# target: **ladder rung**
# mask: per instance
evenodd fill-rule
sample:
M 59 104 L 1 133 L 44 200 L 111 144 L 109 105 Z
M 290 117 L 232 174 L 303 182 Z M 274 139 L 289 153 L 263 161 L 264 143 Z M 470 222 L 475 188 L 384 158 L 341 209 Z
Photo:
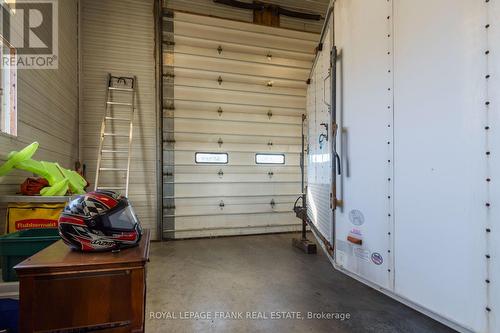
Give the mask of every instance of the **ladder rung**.
M 124 187 L 118 187 L 120 186 L 114 187 L 107 186 L 103 187 L 99 186 L 98 188 L 97 186 L 97 189 L 106 190 L 126 190 L 126 188 Z
M 110 168 L 102 167 L 98 170 L 103 171 L 127 171 L 126 167 L 125 169 L 123 168 Z
M 102 153 L 121 153 L 128 154 L 128 151 L 126 150 L 102 150 Z
M 129 137 L 129 135 L 124 134 L 108 133 L 104 133 L 103 136 L 107 136 L 122 137 Z
M 108 87 L 109 90 L 122 91 L 133 92 L 134 90 L 130 88 L 126 88 L 112 87 Z
M 129 118 L 125 118 L 113 117 L 105 117 L 106 120 L 121 121 L 125 121 L 129 122 L 130 120 Z
M 128 106 L 132 106 L 132 103 L 118 102 L 116 102 L 108 101 L 107 104 L 110 105 Z

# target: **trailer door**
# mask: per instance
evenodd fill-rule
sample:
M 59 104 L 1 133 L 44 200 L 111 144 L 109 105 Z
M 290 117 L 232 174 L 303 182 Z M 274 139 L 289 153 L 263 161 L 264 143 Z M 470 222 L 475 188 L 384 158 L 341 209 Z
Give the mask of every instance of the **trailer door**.
M 335 5 L 335 43 L 338 49 L 337 70 L 337 121 L 339 128 L 337 139 L 337 149 L 341 159 L 341 174 L 336 176 L 337 197 L 339 204 L 335 212 L 335 261 L 341 267 L 386 289 L 392 289 L 393 272 L 392 259 L 392 233 L 393 133 L 392 26 L 386 18 L 392 15 L 392 5 L 386 1 L 349 0 L 351 1 L 337 1 Z

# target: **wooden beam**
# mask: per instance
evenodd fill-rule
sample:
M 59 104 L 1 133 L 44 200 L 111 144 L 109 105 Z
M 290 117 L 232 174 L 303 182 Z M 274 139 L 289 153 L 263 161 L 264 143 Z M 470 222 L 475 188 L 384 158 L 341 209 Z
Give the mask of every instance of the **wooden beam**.
M 280 22 L 279 7 L 274 5 L 266 5 L 259 9 L 253 9 L 253 23 L 258 24 L 276 27 L 280 27 Z M 263 3 L 254 0 L 253 4 L 261 4 Z

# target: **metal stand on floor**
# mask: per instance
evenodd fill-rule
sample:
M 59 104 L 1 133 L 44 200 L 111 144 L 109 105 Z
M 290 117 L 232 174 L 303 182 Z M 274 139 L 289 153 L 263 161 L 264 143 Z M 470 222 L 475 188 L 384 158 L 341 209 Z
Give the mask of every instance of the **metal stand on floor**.
M 300 163 L 301 171 L 301 182 L 302 194 L 295 202 L 294 207 L 294 211 L 296 214 L 296 216 L 302 220 L 302 231 L 300 239 L 292 238 L 292 245 L 300 249 L 307 254 L 313 254 L 317 253 L 317 249 L 316 244 L 308 240 L 306 235 L 307 221 L 306 189 L 305 186 L 305 145 L 304 124 L 306 119 L 306 115 L 302 115 L 302 147 Z M 301 200 L 302 202 L 302 206 L 298 206 L 298 202 Z

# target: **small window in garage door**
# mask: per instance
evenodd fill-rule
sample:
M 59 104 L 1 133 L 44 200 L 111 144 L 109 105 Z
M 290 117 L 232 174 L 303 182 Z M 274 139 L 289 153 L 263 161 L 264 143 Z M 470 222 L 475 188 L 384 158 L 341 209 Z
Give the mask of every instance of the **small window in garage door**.
M 256 154 L 255 156 L 255 160 L 256 164 L 285 164 L 285 155 L 283 154 Z
M 197 152 L 195 155 L 195 162 L 198 164 L 227 164 L 228 162 L 228 154 L 226 153 L 205 153 Z

